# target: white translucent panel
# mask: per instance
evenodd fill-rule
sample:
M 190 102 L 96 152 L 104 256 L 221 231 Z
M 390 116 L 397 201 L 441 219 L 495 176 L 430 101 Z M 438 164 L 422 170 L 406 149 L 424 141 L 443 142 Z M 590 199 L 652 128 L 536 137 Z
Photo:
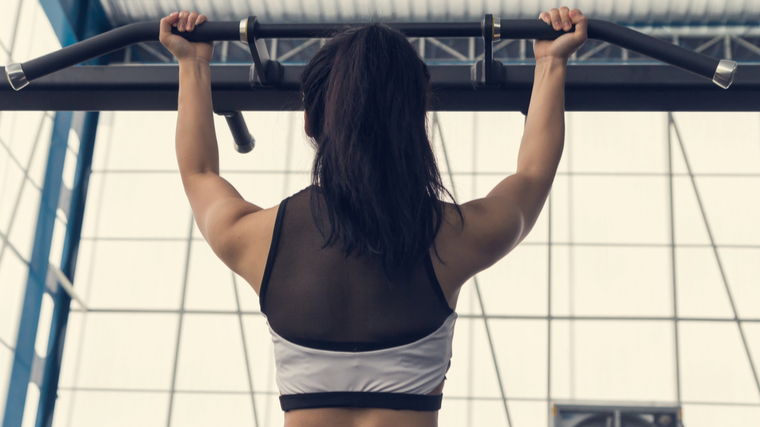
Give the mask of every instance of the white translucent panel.
M 760 173 L 760 115 L 755 112 L 676 112 L 674 116 L 693 173 Z M 673 144 L 677 146 L 674 152 L 674 156 L 682 156 L 678 141 L 674 139 Z
M 696 182 L 713 236 L 716 244 L 753 244 L 757 245 L 760 240 L 760 198 L 748 196 L 760 194 L 760 177 L 697 177 Z
M 471 397 L 496 398 L 501 396 L 492 354 L 485 331 L 485 327 L 482 319 L 458 318 L 453 343 L 451 365 L 446 375 L 447 379 L 444 388 L 444 395 L 451 397 Z M 502 362 L 499 367 L 503 376 L 507 368 Z
M 681 396 L 684 401 L 694 401 L 744 403 L 760 403 L 757 389 L 736 323 L 732 322 L 679 322 L 679 343 L 681 386 Z
M 734 248 L 720 248 L 719 252 L 737 311 L 738 316 L 742 318 L 760 318 L 760 286 L 758 286 L 758 279 L 760 276 L 760 249 Z
M 72 189 L 74 185 L 74 180 L 76 172 L 77 160 L 77 154 L 71 149 L 67 149 L 65 154 L 64 165 L 62 175 L 62 182 L 65 187 L 69 189 Z M 72 136 L 76 137 L 76 133 L 71 129 L 70 134 L 69 141 L 72 141 Z
M 16 62 L 25 62 L 60 49 L 61 47 L 48 19 L 39 2 L 32 0 L 23 0 L 21 8 L 21 13 L 16 35 L 16 42 L 14 46 L 13 59 Z
M 280 427 L 284 425 L 284 413 L 281 408 L 279 399 L 278 397 L 279 393 L 256 393 L 255 395 L 257 419 L 259 427 Z
M 503 383 L 507 396 L 513 396 L 523 398 L 545 398 L 547 394 L 547 321 L 539 320 L 494 320 L 489 320 L 490 329 Z
M 656 321 L 575 321 L 568 326 L 568 321 L 552 321 L 552 328 L 552 393 L 554 398 L 568 398 L 585 400 L 626 401 L 674 401 L 676 397 L 674 349 L 674 330 L 672 322 Z
M 187 252 L 187 241 L 95 241 L 89 240 L 81 243 L 76 276 L 74 280 L 76 289 L 92 308 L 117 308 L 176 309 L 180 307 Z
M 105 111 L 99 113 L 98 123 L 98 127 L 95 138 L 92 165 L 93 171 L 99 171 L 110 167 L 110 159 L 112 155 L 112 147 L 114 139 L 114 121 L 124 112 L 117 112 Z
M 270 333 L 266 325 L 265 317 L 259 315 L 245 315 L 243 318 L 243 326 L 248 355 L 248 360 L 251 371 L 251 375 L 253 390 L 257 392 L 271 392 L 279 394 L 278 388 L 275 382 L 275 374 L 274 351 Z
M 227 267 L 214 253 L 206 242 L 193 242 L 191 248 L 187 280 L 187 289 L 185 295 L 185 309 L 214 310 L 224 310 L 233 311 L 238 309 L 235 297 L 235 289 L 233 288 L 232 273 Z
M 30 260 L 31 256 L 40 200 L 41 195 L 39 191 L 26 182 L 23 188 L 20 200 L 17 209 L 16 217 L 8 235 L 9 241 L 25 260 Z
M 709 237 L 692 182 L 689 177 L 679 176 L 674 176 L 673 181 L 673 218 L 676 244 L 699 244 L 706 245 L 710 244 Z
M 35 352 L 42 357 L 46 357 L 47 355 L 49 337 L 52 324 L 53 311 L 55 306 L 52 298 L 49 293 L 44 293 L 42 299 L 38 321 L 37 334 L 35 340 Z
M 175 389 L 185 391 L 249 391 L 249 385 L 246 379 L 247 373 L 243 352 L 242 339 L 239 322 L 237 315 L 196 315 L 186 314 L 183 320 L 177 367 L 177 373 Z
M 553 314 L 591 316 L 669 316 L 673 314 L 671 261 L 669 248 L 661 247 L 569 246 L 556 246 L 552 254 L 552 300 Z
M 396 15 L 400 19 L 408 19 L 411 15 L 413 4 L 413 2 L 409 2 L 404 0 L 393 0 L 393 9 Z
M 177 111 L 163 112 L 154 112 L 121 112 L 115 113 L 111 123 L 110 136 L 110 151 L 108 159 L 108 168 L 112 170 L 178 170 L 175 152 L 175 132 L 177 120 Z
M 15 26 L 18 9 L 21 3 L 21 0 L 4 0 L 4 13 L 0 15 L 0 50 L 3 54 L 12 49 L 12 41 L 14 33 L 17 29 Z
M 678 316 L 683 317 L 705 317 L 728 318 L 733 316 L 730 304 L 714 253 L 712 248 L 676 248 L 676 278 L 677 282 Z
M 88 205 L 92 208 L 85 211 L 82 235 L 86 237 L 97 237 L 164 238 L 187 238 L 189 232 L 191 212 L 181 181 L 179 174 L 156 174 L 108 173 L 93 175 L 90 182 L 91 187 L 88 193 Z M 99 191 L 101 185 L 105 185 L 105 191 Z
M 14 354 L 11 350 L 0 343 L 0 419 L 2 419 L 4 412 L 8 388 L 8 384 L 10 380 L 12 366 L 12 362 Z
M 523 245 L 519 246 L 504 258 L 488 269 L 478 274 L 479 283 L 484 302 L 486 314 L 490 315 L 505 314 L 532 315 L 545 315 L 547 311 L 547 299 L 548 247 L 544 245 Z
M 66 330 L 66 335 L 64 344 L 61 369 L 59 379 L 59 389 L 67 389 L 73 387 L 77 382 L 77 378 L 81 361 L 80 356 L 82 340 L 85 331 L 87 315 L 80 311 L 76 311 L 72 308 L 69 314 Z M 58 404 L 56 407 L 56 414 L 58 411 Z
M 760 416 L 760 406 L 712 405 L 697 405 L 685 404 L 683 407 L 683 419 L 684 425 L 691 427 L 706 427 L 721 426 L 744 427 L 755 427 Z
M 446 397 L 451 394 L 444 390 L 443 395 L 443 399 L 441 408 L 438 414 L 438 427 L 454 427 L 471 426 L 472 411 L 471 408 L 471 401 L 467 401 L 466 398 L 450 398 Z
M 575 328 L 578 323 L 568 321 L 558 320 L 554 320 L 550 322 L 551 345 L 551 399 L 560 400 L 574 399 L 577 387 L 577 374 L 574 367 L 576 355 L 575 352 Z
M 82 427 L 93 427 L 102 426 L 106 421 L 109 426 L 120 427 L 142 426 L 151 427 L 166 426 L 169 403 L 169 393 L 149 392 L 84 391 L 77 391 L 67 398 L 69 405 L 69 413 L 66 419 L 57 417 L 58 404 L 55 413 L 54 426 L 59 427 L 73 426 Z
M 669 205 L 667 181 L 666 177 L 574 176 L 572 183 L 572 209 L 568 214 L 564 206 L 553 205 L 553 215 L 572 215 L 569 224 L 576 242 L 587 243 L 641 243 L 656 244 L 669 243 L 670 238 L 669 219 Z M 558 235 L 562 235 L 563 230 L 557 230 Z
M 38 386 L 34 383 L 29 382 L 27 389 L 26 399 L 23 412 L 23 416 L 21 426 L 24 427 L 34 427 L 40 398 L 40 391 Z
M 177 331 L 178 316 L 167 314 L 137 314 L 91 313 L 87 315 L 84 335 L 82 339 L 77 382 L 73 385 L 85 388 L 118 388 L 160 390 L 167 390 L 171 386 Z M 76 363 L 76 360 L 64 360 L 64 364 Z
M 63 212 L 59 209 L 54 222 L 50 251 L 48 258 L 50 263 L 57 266 L 60 266 L 62 260 L 63 248 L 65 241 L 67 225 L 60 217 L 64 217 Z
M 475 170 L 479 172 L 512 172 L 516 171 L 518 150 L 522 139 L 524 127 L 524 116 L 518 112 L 483 112 L 471 113 L 467 112 L 460 115 L 474 114 L 474 130 L 475 146 L 474 150 L 476 153 Z
M 472 403 L 472 426 L 506 426 L 507 424 L 506 414 L 503 402 L 500 400 L 474 401 Z M 507 405 L 512 405 L 509 401 Z
M 449 175 L 442 176 L 444 185 L 454 197 L 457 203 L 465 203 L 473 199 L 474 184 L 475 178 L 469 174 L 453 175 L 453 186 Z
M 30 111 L 15 111 L 13 112 L 3 112 L 0 116 L 0 140 L 2 144 L 7 146 L 24 168 L 27 165 L 38 136 L 39 130 L 45 119 L 46 112 Z
M 756 371 L 760 369 L 760 322 L 744 322 L 742 325 L 743 331 L 747 342 L 754 366 Z
M 471 113 L 453 112 L 437 112 L 439 125 L 443 135 L 442 141 L 437 127 L 432 127 L 432 117 L 431 122 L 432 141 L 436 149 L 436 154 L 441 172 L 444 176 L 448 171 L 446 160 L 443 149 L 445 144 L 446 153 L 448 154 L 449 164 L 453 172 L 466 172 L 473 171 L 473 142 L 475 135 L 473 131 L 475 125 L 474 120 L 475 115 Z
M 523 244 L 528 243 L 539 243 L 544 244 L 548 242 L 548 206 L 545 204 L 533 228 L 523 242 Z M 458 202 L 463 203 L 475 198 L 485 197 L 497 184 L 503 180 L 507 176 L 495 175 L 486 175 L 484 176 L 474 176 L 476 184 L 472 199 L 461 198 Z M 555 203 L 552 209 L 552 216 L 561 214 Z M 556 233 L 553 229 L 551 233 Z M 448 181 L 444 180 L 445 184 Z
M 6 151 L 0 147 L 0 202 L 0 232 L 7 235 L 11 222 L 14 218 L 14 212 L 20 191 L 24 181 L 24 176 L 23 172 L 12 160 Z M 15 216 L 18 216 L 17 211 Z
M 11 251 L 6 248 L 0 263 L 0 339 L 7 344 L 12 346 L 16 344 L 16 340 L 18 328 L 18 323 L 20 319 L 28 274 L 28 266 L 23 262 Z
M 216 116 L 214 122 L 219 146 L 220 166 L 223 176 L 225 171 L 231 170 L 242 171 L 281 171 L 286 168 L 288 147 L 292 147 L 290 163 L 293 168 L 303 168 L 310 169 L 310 163 L 306 163 L 305 156 L 308 157 L 308 143 L 303 130 L 303 112 L 285 112 L 275 111 L 261 112 L 244 112 L 243 116 L 251 135 L 256 139 L 255 148 L 250 153 L 240 154 L 234 150 L 233 140 L 228 126 L 224 117 Z
M 42 122 L 41 129 L 39 129 L 39 141 L 30 161 L 28 169 L 28 176 L 36 186 L 38 188 L 42 188 L 46 172 L 49 149 L 53 127 L 53 121 L 50 116 L 46 116 Z
M 255 425 L 253 414 L 252 400 L 250 394 L 219 394 L 183 393 L 175 393 L 172 408 L 171 426 L 197 426 L 201 427 L 214 425 L 233 426 L 250 426 Z
M 567 114 L 566 132 L 568 144 L 565 155 L 566 170 L 573 172 L 607 172 L 611 173 L 632 172 L 665 173 L 667 169 L 667 113 L 653 112 L 573 112 Z
M 546 402 L 528 401 L 519 401 L 511 400 L 509 403 L 510 418 L 514 426 L 528 426 L 543 427 L 547 426 L 548 420 L 548 414 L 547 416 L 548 407 Z

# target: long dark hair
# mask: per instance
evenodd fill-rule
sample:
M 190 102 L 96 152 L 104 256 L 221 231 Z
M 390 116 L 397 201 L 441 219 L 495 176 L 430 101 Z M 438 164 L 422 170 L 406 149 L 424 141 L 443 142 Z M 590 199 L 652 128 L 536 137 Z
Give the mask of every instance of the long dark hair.
M 319 50 L 302 72 L 302 90 L 305 110 L 316 153 L 312 175 L 312 211 L 316 217 L 324 210 L 327 218 L 316 218 L 327 246 L 339 241 L 348 255 L 368 255 L 379 258 L 388 278 L 392 280 L 409 271 L 430 248 L 443 221 L 443 197 L 453 198 L 443 185 L 428 135 L 427 111 L 431 101 L 430 78 L 427 66 L 403 34 L 378 21 L 336 34 Z

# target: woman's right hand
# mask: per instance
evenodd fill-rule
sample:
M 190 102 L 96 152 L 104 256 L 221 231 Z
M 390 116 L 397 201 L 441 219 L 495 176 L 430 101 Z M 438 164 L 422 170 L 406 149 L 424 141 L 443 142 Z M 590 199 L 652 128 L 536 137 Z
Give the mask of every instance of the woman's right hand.
M 571 33 L 564 34 L 554 40 L 534 40 L 534 55 L 537 62 L 542 59 L 547 58 L 556 58 L 565 61 L 583 45 L 587 39 L 587 18 L 577 9 L 570 10 L 564 6 L 559 9 L 554 8 L 547 12 L 543 12 L 539 15 L 539 19 L 552 26 L 557 31 L 569 31 L 575 24 L 575 30 Z

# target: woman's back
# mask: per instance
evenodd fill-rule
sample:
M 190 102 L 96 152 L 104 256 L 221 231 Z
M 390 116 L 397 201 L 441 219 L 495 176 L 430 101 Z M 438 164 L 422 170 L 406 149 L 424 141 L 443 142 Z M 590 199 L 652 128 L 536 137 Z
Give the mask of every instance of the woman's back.
M 388 279 L 381 262 L 374 254 L 349 255 L 338 241 L 326 246 L 323 234 L 326 225 L 324 203 L 319 187 L 310 187 L 285 200 L 279 207 L 260 291 L 261 306 L 273 337 L 282 408 L 286 411 L 319 407 L 369 407 L 401 410 L 433 411 L 440 409 L 441 395 L 428 396 L 442 383 L 449 364 L 456 313 L 449 306 L 437 280 L 429 252 L 421 253 L 412 268 L 392 281 Z

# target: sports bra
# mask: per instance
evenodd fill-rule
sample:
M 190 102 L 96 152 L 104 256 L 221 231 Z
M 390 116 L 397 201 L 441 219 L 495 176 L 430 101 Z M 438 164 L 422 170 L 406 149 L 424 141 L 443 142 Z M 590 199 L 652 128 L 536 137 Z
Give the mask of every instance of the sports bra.
M 449 307 L 435 274 L 429 253 L 424 254 L 408 277 L 389 283 L 379 262 L 369 256 L 346 255 L 338 244 L 325 246 L 318 222 L 324 226 L 323 203 L 318 187 L 311 186 L 284 200 L 279 207 L 260 292 L 261 311 L 267 322 L 274 346 L 277 385 L 281 393 L 280 402 L 283 410 L 336 407 L 377 408 L 404 410 L 436 411 L 441 407 L 442 395 L 428 395 L 441 384 L 450 365 L 453 335 L 457 314 Z

